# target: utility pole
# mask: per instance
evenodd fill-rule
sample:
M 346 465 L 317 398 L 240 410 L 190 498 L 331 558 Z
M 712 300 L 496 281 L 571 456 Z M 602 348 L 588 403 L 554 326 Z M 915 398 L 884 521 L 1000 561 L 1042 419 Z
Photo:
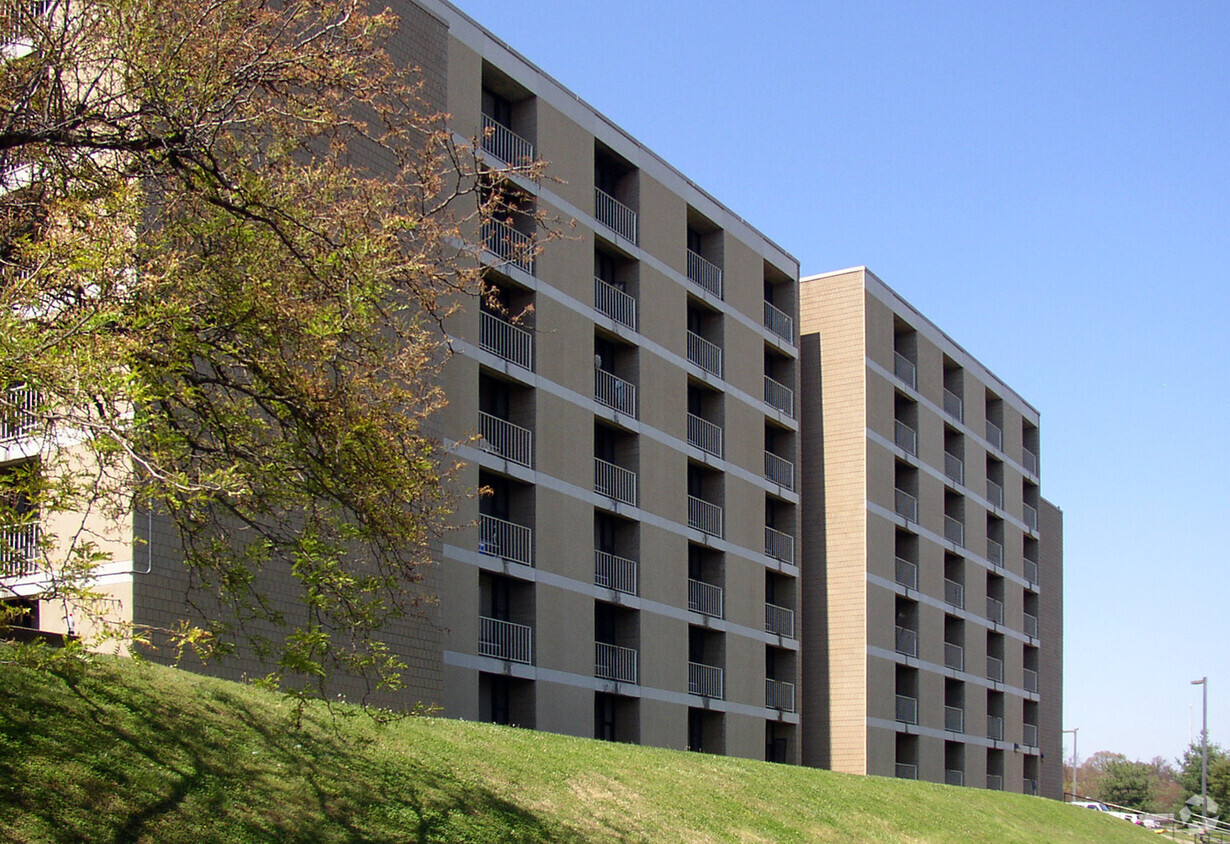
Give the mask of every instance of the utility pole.
M 1064 733 L 1073 733 L 1073 739 L 1072 770 L 1073 775 L 1072 784 L 1072 792 L 1074 800 L 1078 798 L 1077 781 L 1077 735 L 1079 728 L 1074 728 L 1061 731 Z
M 1207 728 L 1207 675 L 1200 680 L 1191 682 L 1192 685 L 1202 685 L 1203 710 L 1202 737 L 1201 799 L 1201 808 L 1202 824 L 1207 830 L 1208 812 L 1207 783 L 1207 741 L 1208 737 Z

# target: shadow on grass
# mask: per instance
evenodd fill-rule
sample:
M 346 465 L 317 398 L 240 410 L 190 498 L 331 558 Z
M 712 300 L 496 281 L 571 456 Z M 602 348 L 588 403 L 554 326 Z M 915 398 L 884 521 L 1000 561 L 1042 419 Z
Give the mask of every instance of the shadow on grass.
M 0 838 L 11 841 L 167 842 L 244 841 L 309 842 L 487 842 L 581 841 L 584 837 L 500 797 L 479 783 L 461 781 L 442 766 L 427 766 L 393 754 L 352 724 L 307 723 L 296 731 L 289 706 L 278 709 L 279 698 L 215 682 L 171 683 L 167 671 L 103 662 L 78 674 L 52 674 L 0 667 Z

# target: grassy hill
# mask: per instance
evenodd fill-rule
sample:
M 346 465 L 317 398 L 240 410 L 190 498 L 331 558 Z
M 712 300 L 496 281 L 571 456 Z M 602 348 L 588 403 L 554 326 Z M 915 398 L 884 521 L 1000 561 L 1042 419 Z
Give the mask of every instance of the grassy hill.
M 0 840 L 27 842 L 538 842 L 867 842 L 871 841 L 972 842 L 1156 841 L 1123 821 L 1042 799 L 608 743 L 443 719 L 409 718 L 382 727 L 364 715 L 332 714 L 323 706 L 310 708 L 301 728 L 295 728 L 292 706 L 273 693 L 158 667 L 104 659 L 74 675 L 53 675 L 0 666 Z

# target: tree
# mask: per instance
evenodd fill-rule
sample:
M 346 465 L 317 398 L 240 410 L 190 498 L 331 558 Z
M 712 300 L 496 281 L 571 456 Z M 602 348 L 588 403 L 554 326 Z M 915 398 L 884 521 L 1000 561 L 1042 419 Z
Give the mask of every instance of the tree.
M 1151 806 L 1156 788 L 1154 773 L 1148 763 L 1131 761 L 1123 757 L 1106 760 L 1094 797 L 1099 800 L 1106 803 L 1133 809 L 1146 810 Z
M 398 19 L 355 0 L 207 0 L 203 5 L 156 0 L 4 0 L 1 30 L 17 34 L 0 70 L 0 161 L 6 192 L 0 195 L 0 388 L 0 410 L 46 443 L 36 470 L 6 475 L 0 525 L 29 520 L 31 514 L 103 513 L 122 520 L 136 502 L 152 502 L 176 526 L 197 591 L 227 605 L 234 620 L 283 624 L 284 635 L 261 634 L 249 643 L 271 653 L 272 679 L 319 693 L 328 674 L 340 668 L 395 685 L 401 665 L 378 638 L 382 623 L 414 611 L 425 550 L 449 511 L 447 472 L 421 421 L 444 402 L 433 377 L 445 355 L 440 326 L 460 300 L 478 293 L 482 278 L 467 234 L 503 207 L 500 192 L 482 188 L 477 159 L 422 102 L 414 70 L 397 65 L 387 48 Z M 107 557 L 96 537 L 44 533 L 38 542 L 49 595 L 89 606 L 92 572 Z M 266 601 L 256 585 L 261 572 L 278 565 L 299 582 L 301 603 L 293 618 Z M 207 634 L 171 630 L 173 644 L 233 645 L 234 628 L 216 621 Z M 142 637 L 143 632 L 109 628 L 112 635 Z
M 1207 786 L 1208 794 L 1222 808 L 1223 814 L 1230 806 L 1230 754 L 1219 743 L 1209 743 L 1208 748 Z M 1192 743 L 1178 761 L 1179 769 L 1178 780 L 1183 792 L 1182 799 L 1201 794 L 1202 750 L 1200 743 Z

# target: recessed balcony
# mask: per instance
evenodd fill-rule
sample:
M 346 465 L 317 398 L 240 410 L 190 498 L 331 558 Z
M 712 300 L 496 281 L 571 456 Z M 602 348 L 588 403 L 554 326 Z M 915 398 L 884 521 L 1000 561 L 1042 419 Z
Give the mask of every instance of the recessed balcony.
M 945 706 L 945 730 L 950 732 L 959 733 L 964 733 L 964 710 L 959 707 Z
M 633 684 L 638 683 L 638 650 L 601 642 L 596 642 L 595 647 L 595 678 Z
M 770 603 L 765 603 L 765 629 L 768 633 L 786 638 L 794 638 L 794 627 L 795 615 L 793 610 Z
M 959 671 L 964 671 L 964 649 L 961 645 L 949 642 L 944 642 L 945 662 L 945 667 Z
M 1004 665 L 1002 660 L 996 657 L 987 656 L 987 678 L 992 681 L 1002 683 L 1004 680 Z
M 959 485 L 964 484 L 964 461 L 958 456 L 946 451 L 944 456 L 945 464 L 945 473 L 948 479 Z
M 917 456 L 917 434 L 914 428 L 899 420 L 895 420 L 894 440 L 895 444 L 907 453 L 913 456 Z
M 944 519 L 944 537 L 957 546 L 964 547 L 964 526 L 963 522 L 956 518 L 946 515 Z
M 1003 451 L 1003 434 L 1002 430 L 998 425 L 987 419 L 986 426 L 986 437 L 990 445 L 997 450 Z
M 895 717 L 897 722 L 914 725 L 918 724 L 918 702 L 916 697 L 903 695 L 896 695 L 896 708 Z
M 724 448 L 722 427 L 689 412 L 687 418 L 687 443 L 718 458 L 722 458 Z
M 1039 460 L 1037 454 L 1027 448 L 1023 448 L 1023 464 L 1026 472 L 1037 477 L 1039 470 Z
M 795 559 L 794 537 L 781 531 L 765 526 L 765 552 L 767 556 L 785 563 L 793 564 Z
M 1038 727 L 1034 724 L 1024 723 L 1022 726 L 1022 743 L 1028 747 L 1038 747 Z
M 9 386 L 4 392 L 0 406 L 0 443 L 16 440 L 29 436 L 35 429 L 37 422 L 36 414 L 39 396 L 36 390 L 23 384 Z
M 706 259 L 699 254 L 689 249 L 687 253 L 687 277 L 703 289 L 720 299 L 723 295 L 723 274 L 721 268 Z
M 793 322 L 791 317 L 771 303 L 767 301 L 764 304 L 764 324 L 774 334 L 788 341 L 793 343 Z
M 497 557 L 507 561 L 533 566 L 532 541 L 532 530 L 528 527 L 489 515 L 482 514 L 479 520 L 479 552 L 485 555 Z
M 594 580 L 596 586 L 614 590 L 625 594 L 636 595 L 638 588 L 638 566 L 637 561 L 595 549 L 595 573 Z
M 482 225 L 482 242 L 485 249 L 495 255 L 503 262 L 518 268 L 531 275 L 534 275 L 534 244 L 532 238 L 500 220 L 487 220 Z
M 914 522 L 918 522 L 918 508 L 917 499 L 912 495 L 900 489 L 895 489 L 895 513 L 908 521 Z
M 481 449 L 515 463 L 528 467 L 532 467 L 532 448 L 533 436 L 532 431 L 501 418 L 485 412 L 480 412 L 482 438 L 479 444 Z
M 688 495 L 688 526 L 707 534 L 718 537 L 723 537 L 723 528 L 724 512 L 722 507 L 694 496 Z
M 910 657 L 918 657 L 918 636 L 917 631 L 907 627 L 897 626 L 895 630 L 895 648 L 896 652 Z
M 964 586 L 959 582 L 946 578 L 944 592 L 946 602 L 956 608 L 960 609 L 964 609 Z
M 987 498 L 990 504 L 997 508 L 1002 509 L 1004 502 L 1004 496 L 1003 487 L 994 481 L 988 479 L 987 484 Z
M 1025 558 L 1023 568 L 1024 576 L 1027 582 L 1032 585 L 1036 585 L 1039 581 L 1039 570 L 1038 563 Z
M 768 480 L 788 490 L 794 491 L 795 479 L 795 467 L 792 461 L 765 450 L 764 457 L 765 475 Z
M 618 235 L 634 244 L 637 242 L 637 213 L 633 210 L 599 188 L 595 188 L 595 219 L 600 223 Z
M 694 662 L 688 662 L 688 690 L 690 694 L 716 699 L 724 699 L 724 673 L 722 668 Z
M 1004 607 L 1003 602 L 998 599 L 988 596 L 987 601 L 987 616 L 988 620 L 1000 624 L 1004 622 Z
M 482 114 L 483 137 L 481 145 L 484 150 L 506 164 L 517 166 L 534 162 L 534 147 L 532 143 L 518 135 L 509 128 L 488 115 Z
M 637 413 L 636 389 L 635 385 L 604 370 L 598 369 L 595 373 L 595 400 L 601 404 L 623 414 L 635 418 Z
M 1038 693 L 1038 675 L 1037 671 L 1029 669 L 1023 669 L 1023 687 L 1027 692 L 1034 693 Z
M 895 582 L 909 589 L 917 589 L 917 564 L 912 561 L 907 560 L 900 557 L 895 557 Z
M 899 352 L 894 352 L 894 373 L 896 377 L 911 388 L 916 388 L 917 384 L 917 372 L 915 364 Z
M 595 276 L 594 283 L 595 288 L 594 299 L 595 310 L 622 325 L 633 330 L 637 330 L 637 310 L 635 298 L 617 287 Z
M 533 632 L 530 626 L 483 616 L 480 616 L 479 643 L 478 650 L 480 656 L 491 657 L 517 663 L 531 664 L 533 655 L 532 644 Z
M 789 417 L 794 418 L 794 395 L 793 390 L 768 376 L 764 376 L 764 399 L 765 403 Z
M 694 332 L 689 330 L 686 337 L 687 353 L 687 360 L 704 371 L 721 379 L 723 371 L 721 347 L 707 340 Z
M 765 682 L 765 704 L 766 708 L 789 712 L 795 712 L 795 685 L 791 683 L 767 678 Z
M 716 585 L 693 579 L 688 579 L 688 610 L 716 618 L 722 618 L 724 614 L 724 589 Z
M 38 521 L 29 521 L 19 524 L 0 526 L 0 577 L 24 577 L 36 574 L 40 543 L 40 527 Z
M 1038 513 L 1036 508 L 1028 504 L 1023 504 L 1023 520 L 1028 530 L 1035 534 L 1038 530 Z
M 987 559 L 992 565 L 999 566 L 1003 566 L 1004 560 L 1004 551 L 1002 543 L 992 539 L 987 539 Z
M 635 507 L 637 503 L 637 473 L 601 459 L 595 457 L 595 491 L 599 494 Z
M 480 314 L 480 348 L 500 358 L 529 370 L 533 369 L 533 352 L 532 333 L 513 324 L 493 313 L 483 310 Z
M 1004 736 L 1003 723 L 1003 718 L 999 716 L 987 716 L 987 738 L 996 741 L 1002 741 Z M 988 775 L 988 785 L 990 782 L 992 776 Z
M 918 765 L 911 763 L 895 763 L 895 777 L 901 779 L 918 780 Z
M 963 421 L 963 401 L 961 397 L 949 389 L 945 388 L 943 392 L 943 401 L 945 412 L 959 422 Z

